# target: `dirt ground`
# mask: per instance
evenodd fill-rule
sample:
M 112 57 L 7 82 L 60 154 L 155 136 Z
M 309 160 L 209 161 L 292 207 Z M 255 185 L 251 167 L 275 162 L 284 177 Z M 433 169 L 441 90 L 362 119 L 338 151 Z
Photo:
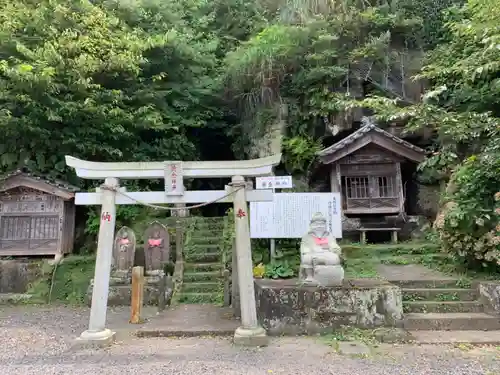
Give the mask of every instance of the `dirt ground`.
M 371 375 L 375 373 L 387 375 L 500 375 L 500 347 L 481 347 L 438 345 L 413 346 L 409 345 L 391 345 L 369 346 L 359 343 L 341 343 L 334 345 L 320 337 L 310 338 L 274 338 L 268 347 L 247 349 L 235 347 L 229 338 L 213 337 L 169 338 L 138 338 L 130 334 L 129 315 L 128 308 L 111 309 L 108 315 L 109 326 L 116 329 L 118 333 L 116 343 L 107 349 L 78 349 L 74 347 L 74 339 L 87 327 L 89 310 L 85 308 L 51 307 L 2 307 L 0 311 L 0 371 L 8 375 L 51 374 L 71 374 L 78 375 L 102 373 L 112 375 L 140 374 L 151 372 L 162 374 L 190 375 L 269 374 L 300 374 Z M 144 312 L 152 317 L 156 312 L 152 309 Z

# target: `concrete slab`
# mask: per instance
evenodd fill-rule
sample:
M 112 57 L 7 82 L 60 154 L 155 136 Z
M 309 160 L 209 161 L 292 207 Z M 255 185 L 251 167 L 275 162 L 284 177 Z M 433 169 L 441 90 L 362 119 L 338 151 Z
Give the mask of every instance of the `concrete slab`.
M 500 345 L 500 330 L 492 331 L 477 331 L 471 330 L 469 331 L 410 331 L 416 344 L 460 344 L 483 345 Z
M 233 336 L 241 322 L 233 317 L 232 308 L 225 308 L 207 304 L 181 304 L 168 309 L 154 317 L 137 329 L 136 335 L 140 337 L 184 337 L 207 336 Z
M 410 313 L 405 315 L 404 324 L 404 328 L 410 331 L 427 331 L 431 330 L 436 331 L 441 331 L 445 330 L 450 331 L 464 331 L 468 330 L 475 331 L 491 331 L 500 330 L 500 317 L 483 313 Z

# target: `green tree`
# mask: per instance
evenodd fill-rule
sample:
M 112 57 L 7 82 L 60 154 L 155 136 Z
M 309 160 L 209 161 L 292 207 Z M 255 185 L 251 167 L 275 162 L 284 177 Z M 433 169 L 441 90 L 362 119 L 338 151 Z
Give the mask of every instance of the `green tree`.
M 213 94 L 215 79 L 210 75 L 216 63 L 213 46 L 202 41 L 183 19 L 181 13 L 167 12 L 176 8 L 168 0 L 160 13 L 154 2 L 106 2 L 43 0 L 39 1 L 3 1 L 0 7 L 0 128 L 6 141 L 0 145 L 0 168 L 4 170 L 24 164 L 43 172 L 65 173 L 64 154 L 97 161 L 191 159 L 199 157 L 196 146 L 198 141 L 190 129 L 203 127 L 215 110 L 205 101 Z

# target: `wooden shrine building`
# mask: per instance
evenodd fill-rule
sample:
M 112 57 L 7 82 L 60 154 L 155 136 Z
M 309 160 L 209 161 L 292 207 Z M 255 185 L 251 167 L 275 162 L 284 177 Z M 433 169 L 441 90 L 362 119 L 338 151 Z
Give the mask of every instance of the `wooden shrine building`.
M 341 192 L 343 214 L 354 215 L 367 214 L 393 215 L 405 211 L 405 193 L 403 187 L 401 168 L 406 163 L 421 163 L 425 157 L 425 150 L 399 138 L 369 122 L 365 121 L 364 126 L 335 144 L 317 153 L 322 163 L 330 166 L 330 178 L 331 192 Z
M 18 256 L 51 255 L 57 256 L 72 252 L 74 239 L 75 215 L 74 196 L 78 189 L 61 181 L 54 180 L 19 170 L 13 173 L 8 174 L 0 178 L 0 256 Z

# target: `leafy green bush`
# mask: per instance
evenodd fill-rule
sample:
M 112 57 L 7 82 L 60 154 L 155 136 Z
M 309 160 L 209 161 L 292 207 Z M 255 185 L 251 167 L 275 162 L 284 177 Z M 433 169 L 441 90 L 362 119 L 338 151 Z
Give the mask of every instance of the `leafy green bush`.
M 494 153 L 486 152 L 478 156 L 472 156 L 455 172 L 451 184 L 454 184 L 454 191 L 449 193 L 447 206 L 443 213 L 437 218 L 435 225 L 445 250 L 455 256 L 464 260 L 471 265 L 479 265 L 486 268 L 500 268 L 500 152 Z

